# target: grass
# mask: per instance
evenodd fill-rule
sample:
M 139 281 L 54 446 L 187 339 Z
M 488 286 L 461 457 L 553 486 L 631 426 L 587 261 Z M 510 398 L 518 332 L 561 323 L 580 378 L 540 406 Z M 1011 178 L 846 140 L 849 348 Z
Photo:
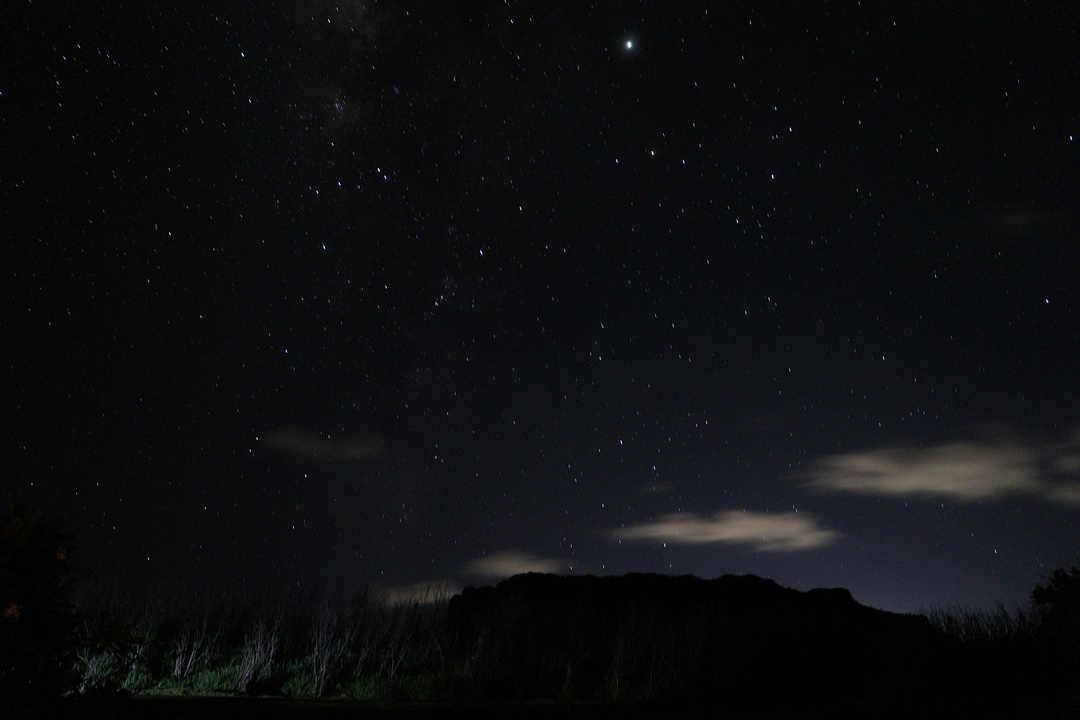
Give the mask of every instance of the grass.
M 82 597 L 78 615 L 95 620 L 82 622 L 83 641 L 77 666 L 82 675 L 82 689 L 121 689 L 134 692 L 267 694 L 298 698 L 337 696 L 365 699 L 432 699 L 450 671 L 443 658 L 445 598 L 436 592 L 409 605 L 394 605 L 368 589 L 330 596 L 307 590 L 269 598 L 265 596 L 233 597 L 223 594 L 191 595 L 160 593 L 132 599 Z
M 1011 644 L 1028 641 L 1034 638 L 1039 624 L 1037 615 L 1032 608 L 1017 607 L 1011 610 L 1002 604 L 989 608 L 970 608 L 958 604 L 933 606 L 922 611 L 923 615 L 929 619 L 933 625 L 962 643 L 990 645 L 999 644 Z

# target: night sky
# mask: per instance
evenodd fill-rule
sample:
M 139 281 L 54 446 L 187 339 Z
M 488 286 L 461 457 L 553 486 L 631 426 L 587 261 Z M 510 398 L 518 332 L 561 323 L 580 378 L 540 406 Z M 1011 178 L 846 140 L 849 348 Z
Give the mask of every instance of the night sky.
M 521 572 L 755 574 L 798 588 L 844 586 L 865 604 L 907 612 L 938 603 L 1017 605 L 1055 568 L 1077 564 L 1080 523 L 1080 4 L 800 2 L 798 12 L 761 2 L 262 1 L 83 3 L 15 0 L 0 8 L 0 496 L 61 516 L 76 542 L 72 558 L 101 581 L 149 584 L 373 583 L 392 592 L 435 581 L 459 589 Z

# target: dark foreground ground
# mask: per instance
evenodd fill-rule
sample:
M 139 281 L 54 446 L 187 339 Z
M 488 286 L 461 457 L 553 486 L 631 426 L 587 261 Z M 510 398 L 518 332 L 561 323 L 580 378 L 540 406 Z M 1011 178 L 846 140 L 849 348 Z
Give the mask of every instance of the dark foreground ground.
M 545 703 L 509 704 L 390 703 L 337 700 L 302 701 L 273 698 L 164 696 L 137 696 L 122 701 L 92 702 L 83 700 L 37 713 L 33 717 L 79 720 L 275 720 L 508 720 L 665 720 L 672 718 L 691 720 L 852 720 L 865 718 L 914 720 L 918 718 L 955 720 L 997 718 L 1064 720 L 1080 718 L 1080 701 L 1058 701 L 1032 704 L 1007 703 L 976 699 L 916 705 L 892 704 L 887 707 L 870 707 L 837 701 L 826 706 L 774 706 L 765 701 L 757 705 L 708 706 L 605 704 L 567 704 Z

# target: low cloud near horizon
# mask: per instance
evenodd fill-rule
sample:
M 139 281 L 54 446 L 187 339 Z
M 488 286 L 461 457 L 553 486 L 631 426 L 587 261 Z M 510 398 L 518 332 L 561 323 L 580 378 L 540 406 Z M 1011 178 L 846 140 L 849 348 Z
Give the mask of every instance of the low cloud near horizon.
M 381 591 L 387 605 L 431 605 L 440 603 L 461 592 L 461 587 L 452 581 L 444 580 L 433 580 L 406 585 L 383 587 Z
M 839 532 L 820 526 L 809 513 L 790 512 L 778 514 L 731 510 L 704 517 L 691 513 L 672 513 L 652 521 L 611 530 L 609 534 L 614 538 L 625 541 L 654 540 L 674 544 L 710 544 L 714 543 L 750 545 L 753 550 L 768 552 L 790 552 L 822 548 L 834 543 L 842 536 Z
M 947 498 L 961 502 L 973 502 L 1023 494 L 1040 496 L 1049 501 L 1069 505 L 1080 505 L 1080 487 L 1075 476 L 1080 474 L 1080 451 L 1075 437 L 1063 445 L 1039 447 L 1009 440 L 961 441 L 924 448 L 886 448 L 833 455 L 819 462 L 811 472 L 810 487 L 829 492 L 846 492 L 886 497 Z
M 565 568 L 565 563 L 561 560 L 540 557 L 513 550 L 507 550 L 471 560 L 465 564 L 463 570 L 468 575 L 491 578 L 507 578 L 518 574 L 530 572 L 553 573 Z

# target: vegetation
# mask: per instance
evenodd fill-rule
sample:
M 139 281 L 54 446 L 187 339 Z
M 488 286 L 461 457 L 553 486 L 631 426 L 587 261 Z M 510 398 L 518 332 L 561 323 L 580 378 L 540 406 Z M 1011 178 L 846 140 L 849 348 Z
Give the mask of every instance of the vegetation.
M 551 700 L 561 702 L 731 702 L 741 698 L 841 699 L 882 706 L 935 697 L 1002 699 L 1070 698 L 1080 691 L 1080 569 L 1059 570 L 1033 591 L 1030 607 L 974 609 L 957 606 L 932 608 L 917 616 L 899 616 L 859 606 L 844 590 L 798 593 L 752 576 L 725 581 L 627 576 L 636 594 L 610 592 L 619 579 L 596 579 L 571 586 L 556 576 L 527 576 L 451 598 L 435 589 L 409 603 L 395 604 L 368 587 L 328 594 L 308 588 L 250 594 L 163 591 L 135 596 L 104 594 L 86 583 L 73 603 L 69 542 L 56 521 L 18 507 L 0 519 L 0 698 L 6 707 L 43 708 L 60 696 L 117 698 L 136 692 L 423 701 Z
M 301 590 L 273 595 L 182 594 L 166 591 L 135 600 L 81 598 L 79 612 L 84 641 L 77 654 L 82 692 L 222 693 L 301 698 L 331 697 L 410 701 L 481 701 L 706 702 L 764 696 L 781 698 L 767 678 L 797 678 L 787 693 L 794 699 L 843 697 L 862 703 L 916 703 L 947 692 L 957 697 L 996 696 L 1022 688 L 1028 697 L 1060 695 L 1063 674 L 1047 675 L 1046 666 L 1061 657 L 1051 654 L 1045 609 L 932 608 L 919 616 L 895 616 L 892 633 L 855 646 L 846 640 L 872 625 L 826 613 L 827 623 L 816 627 L 796 612 L 778 620 L 773 607 L 758 615 L 742 615 L 736 607 L 709 614 L 691 602 L 675 613 L 655 602 L 639 602 L 602 610 L 544 602 L 540 611 L 522 601 L 486 606 L 471 614 L 452 609 L 446 594 L 434 591 L 408 604 L 391 604 L 377 592 L 365 588 L 335 594 Z M 773 651 L 781 646 L 789 651 L 782 659 Z
M 303 697 L 341 696 L 372 699 L 422 699 L 431 695 L 433 678 L 444 678 L 449 672 L 443 658 L 445 595 L 434 590 L 410 604 L 390 604 L 379 594 L 365 588 L 331 596 L 308 589 L 273 595 L 257 594 L 241 597 L 220 593 L 190 594 L 163 592 L 132 600 L 84 596 L 80 603 L 80 617 L 94 619 L 83 623 L 85 642 L 78 655 L 82 691 L 113 690 L 183 693 L 225 693 Z
M 75 619 L 71 602 L 73 571 L 67 562 L 70 542 L 60 529 L 60 523 L 19 505 L 0 518 L 0 707 L 26 707 L 44 704 L 70 690 L 77 680 L 73 670 L 76 646 Z
M 1063 569 L 1055 570 L 1046 584 L 1037 585 L 1032 594 L 1038 624 L 1036 630 L 1040 644 L 1045 650 L 1050 667 L 1049 671 L 1056 685 L 1069 688 L 1072 693 L 1080 693 L 1080 568 L 1073 567 L 1067 571 Z

